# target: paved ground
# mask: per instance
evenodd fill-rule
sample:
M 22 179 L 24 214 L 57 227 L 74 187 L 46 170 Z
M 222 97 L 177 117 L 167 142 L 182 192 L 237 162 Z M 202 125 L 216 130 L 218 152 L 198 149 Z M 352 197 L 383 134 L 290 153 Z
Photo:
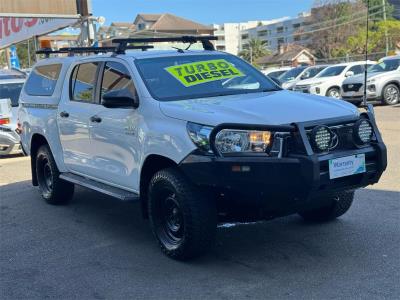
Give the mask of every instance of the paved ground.
M 29 182 L 29 162 L 26 158 L 14 157 L 0 160 L 0 299 L 19 299 L 68 298 L 91 299 L 166 298 L 241 299 L 254 298 L 267 299 L 332 299 L 336 298 L 359 299 L 399 299 L 400 295 L 400 120 L 400 107 L 377 107 L 378 121 L 389 150 L 389 168 L 381 182 L 371 188 L 358 191 L 352 209 L 339 220 L 328 224 L 318 225 L 305 224 L 297 215 L 262 223 L 224 228 L 219 228 L 216 245 L 207 256 L 189 263 L 176 262 L 161 255 L 151 234 L 147 221 L 141 219 L 138 204 L 118 202 L 108 197 L 78 188 L 71 205 L 57 207 L 46 205 Z

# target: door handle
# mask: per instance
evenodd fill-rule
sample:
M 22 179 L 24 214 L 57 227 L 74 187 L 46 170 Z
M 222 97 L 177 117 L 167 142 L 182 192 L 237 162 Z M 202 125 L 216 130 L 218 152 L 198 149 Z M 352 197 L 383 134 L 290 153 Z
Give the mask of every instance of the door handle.
M 99 123 L 103 120 L 101 118 L 96 115 L 95 115 L 91 117 L 90 120 L 92 122 Z
M 69 117 L 69 113 L 65 111 L 61 111 L 63 112 L 60 112 L 60 116 L 64 118 L 68 118 Z

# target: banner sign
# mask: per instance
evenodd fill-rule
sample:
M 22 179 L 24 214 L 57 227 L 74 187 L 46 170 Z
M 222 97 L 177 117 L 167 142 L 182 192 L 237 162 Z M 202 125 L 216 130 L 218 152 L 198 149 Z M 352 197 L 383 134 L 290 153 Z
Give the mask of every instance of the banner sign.
M 75 23 L 76 23 L 77 19 L 67 19 L 45 18 L 24 18 L 2 17 L 0 20 L 0 49 L 4 48 L 16 43 L 26 40 L 35 36 L 43 35 L 56 30 L 67 27 Z
M 223 59 L 214 60 L 200 61 L 193 63 L 189 63 L 167 67 L 164 69 L 173 76 L 186 87 L 190 87 L 194 85 L 215 81 L 223 79 L 227 79 L 240 76 L 244 76 L 244 74 L 242 73 L 230 63 Z

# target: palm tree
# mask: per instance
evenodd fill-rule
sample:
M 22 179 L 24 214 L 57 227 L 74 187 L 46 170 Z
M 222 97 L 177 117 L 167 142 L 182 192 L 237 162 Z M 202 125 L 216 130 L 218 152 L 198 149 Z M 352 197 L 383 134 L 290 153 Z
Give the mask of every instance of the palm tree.
M 252 64 L 253 64 L 256 59 L 267 55 L 271 53 L 271 51 L 267 49 L 265 45 L 265 41 L 255 38 L 251 38 L 246 45 L 246 48 L 239 52 L 239 56 L 246 60 Z

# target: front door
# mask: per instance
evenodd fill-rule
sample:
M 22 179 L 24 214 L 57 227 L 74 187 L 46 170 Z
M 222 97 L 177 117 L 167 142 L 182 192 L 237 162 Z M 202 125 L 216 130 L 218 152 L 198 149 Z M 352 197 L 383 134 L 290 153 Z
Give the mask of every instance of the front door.
M 91 168 L 92 164 L 91 155 L 92 149 L 90 141 L 89 126 L 90 118 L 98 105 L 95 101 L 96 97 L 95 90 L 99 66 L 99 62 L 91 62 L 76 65 L 68 79 L 70 84 L 68 93 L 64 93 L 63 98 L 59 105 L 57 118 L 59 126 L 61 143 L 63 148 L 64 162 L 69 171 L 84 174 Z
M 107 108 L 100 105 L 100 109 L 93 114 L 90 124 L 90 133 L 92 145 L 93 161 L 94 170 L 93 176 L 102 181 L 133 191 L 138 191 L 139 168 L 138 164 L 140 152 L 139 149 L 138 124 L 140 120 L 137 110 L 132 107 L 122 108 Z M 108 92 L 123 89 L 128 91 L 135 97 L 136 91 L 127 65 L 117 61 L 109 61 L 105 63 L 101 79 L 100 100 L 102 95 Z

